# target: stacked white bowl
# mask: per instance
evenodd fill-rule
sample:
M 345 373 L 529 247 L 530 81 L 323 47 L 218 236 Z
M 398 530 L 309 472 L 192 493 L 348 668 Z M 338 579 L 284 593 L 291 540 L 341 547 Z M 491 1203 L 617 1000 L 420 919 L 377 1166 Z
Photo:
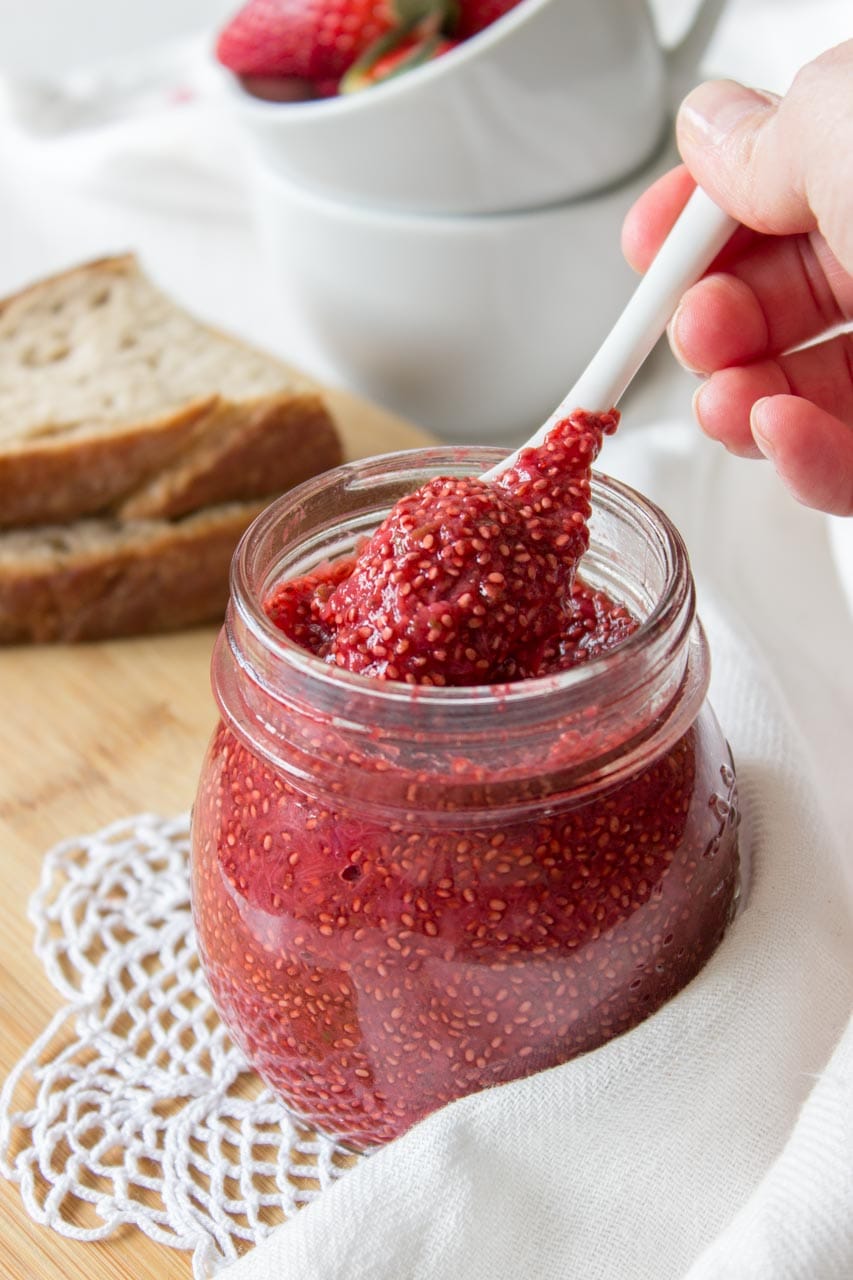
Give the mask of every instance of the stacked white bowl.
M 560 398 L 602 339 L 635 283 L 620 253 L 620 223 L 634 199 L 673 159 L 670 122 L 674 67 L 683 82 L 686 58 L 694 63 L 723 1 L 706 0 L 697 25 L 675 58 L 661 48 L 645 0 L 522 0 L 502 18 L 440 58 L 362 92 L 312 102 L 274 103 L 253 98 L 233 80 L 228 101 L 250 146 L 256 221 L 277 287 L 299 311 L 304 334 L 337 380 L 450 440 L 507 443 L 524 439 Z

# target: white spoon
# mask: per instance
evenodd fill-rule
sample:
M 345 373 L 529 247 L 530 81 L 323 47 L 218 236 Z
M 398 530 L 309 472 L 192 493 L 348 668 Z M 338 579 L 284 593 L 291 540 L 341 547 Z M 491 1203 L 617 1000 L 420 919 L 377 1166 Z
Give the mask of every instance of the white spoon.
M 568 393 L 543 425 L 526 443 L 481 478 L 494 479 L 513 466 L 522 450 L 540 445 L 553 427 L 577 408 L 592 412 L 605 412 L 616 405 L 663 332 L 683 293 L 698 280 L 731 236 L 738 223 L 718 207 L 701 189 L 696 188 L 616 323 L 591 361 Z

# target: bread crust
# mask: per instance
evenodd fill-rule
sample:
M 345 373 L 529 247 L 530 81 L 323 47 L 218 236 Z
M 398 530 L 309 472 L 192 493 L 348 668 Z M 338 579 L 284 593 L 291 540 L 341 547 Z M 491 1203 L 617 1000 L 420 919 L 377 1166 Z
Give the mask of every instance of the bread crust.
M 207 397 L 152 420 L 108 432 L 88 431 L 84 425 L 74 430 L 43 437 L 0 450 L 0 528 L 12 528 L 71 520 L 115 509 L 130 491 L 146 484 L 155 474 L 169 468 L 193 438 L 194 428 L 210 414 L 216 398 Z
M 136 274 L 140 268 L 135 253 L 127 252 L 120 254 L 108 255 L 73 265 L 61 271 L 39 279 L 0 299 L 0 318 L 15 305 L 26 299 L 35 298 L 53 288 L 58 283 L 90 276 L 95 273 L 113 276 L 118 274 L 131 275 Z
M 251 405 L 234 406 L 217 400 L 191 429 L 184 447 L 169 466 L 161 468 L 119 505 L 119 513 L 126 518 L 177 517 L 209 505 L 230 501 L 244 501 L 266 492 L 280 493 L 318 473 L 341 464 L 343 456 L 339 435 L 319 394 L 286 395 L 276 398 L 266 398 Z
M 221 620 L 227 600 L 230 561 L 240 536 L 265 506 L 265 500 L 208 508 L 177 521 L 95 519 L 6 535 L 0 561 L 0 644 L 85 641 L 168 631 Z

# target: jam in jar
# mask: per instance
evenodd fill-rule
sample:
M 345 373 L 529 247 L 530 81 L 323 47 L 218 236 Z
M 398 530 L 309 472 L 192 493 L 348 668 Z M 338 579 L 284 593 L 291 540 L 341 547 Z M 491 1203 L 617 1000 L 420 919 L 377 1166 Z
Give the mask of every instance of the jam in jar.
M 282 633 L 264 608 L 282 581 L 334 575 L 400 498 L 434 477 L 478 475 L 501 459 L 497 450 L 445 447 L 350 464 L 306 483 L 274 503 L 252 526 L 235 555 L 228 615 L 213 658 L 213 687 L 222 716 L 206 757 L 193 815 L 193 908 L 202 961 L 216 1006 L 248 1060 L 296 1116 L 358 1150 L 382 1145 L 449 1100 L 567 1061 L 634 1027 L 689 982 L 716 948 L 731 917 L 738 886 L 737 809 L 731 756 L 706 698 L 710 664 L 684 545 L 664 515 L 639 495 L 611 479 L 593 478 L 589 547 L 574 592 L 570 662 L 532 678 L 454 687 L 373 678 L 326 662 Z

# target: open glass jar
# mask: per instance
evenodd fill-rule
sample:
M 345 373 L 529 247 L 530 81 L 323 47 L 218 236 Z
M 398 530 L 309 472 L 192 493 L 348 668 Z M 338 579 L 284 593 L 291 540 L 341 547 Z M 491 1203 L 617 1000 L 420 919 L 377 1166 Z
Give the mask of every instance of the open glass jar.
M 664 515 L 632 490 L 602 476 L 593 480 L 591 546 L 581 566 L 585 580 L 628 606 L 641 624 L 620 646 L 565 673 L 499 687 L 427 688 L 366 679 L 331 667 L 291 643 L 266 617 L 261 604 L 274 584 L 350 552 L 400 497 L 435 475 L 482 473 L 500 459 L 495 449 L 447 447 L 353 463 L 306 483 L 274 503 L 247 532 L 235 556 L 228 616 L 214 653 L 212 678 L 221 718 L 206 757 L 193 815 L 193 907 L 202 961 L 218 1010 L 248 1059 L 297 1116 L 359 1150 L 383 1144 L 450 1099 L 569 1060 L 638 1024 L 685 985 L 713 953 L 731 917 L 738 887 L 737 814 L 733 762 L 707 699 L 708 647 L 695 614 L 693 583 L 683 543 Z

